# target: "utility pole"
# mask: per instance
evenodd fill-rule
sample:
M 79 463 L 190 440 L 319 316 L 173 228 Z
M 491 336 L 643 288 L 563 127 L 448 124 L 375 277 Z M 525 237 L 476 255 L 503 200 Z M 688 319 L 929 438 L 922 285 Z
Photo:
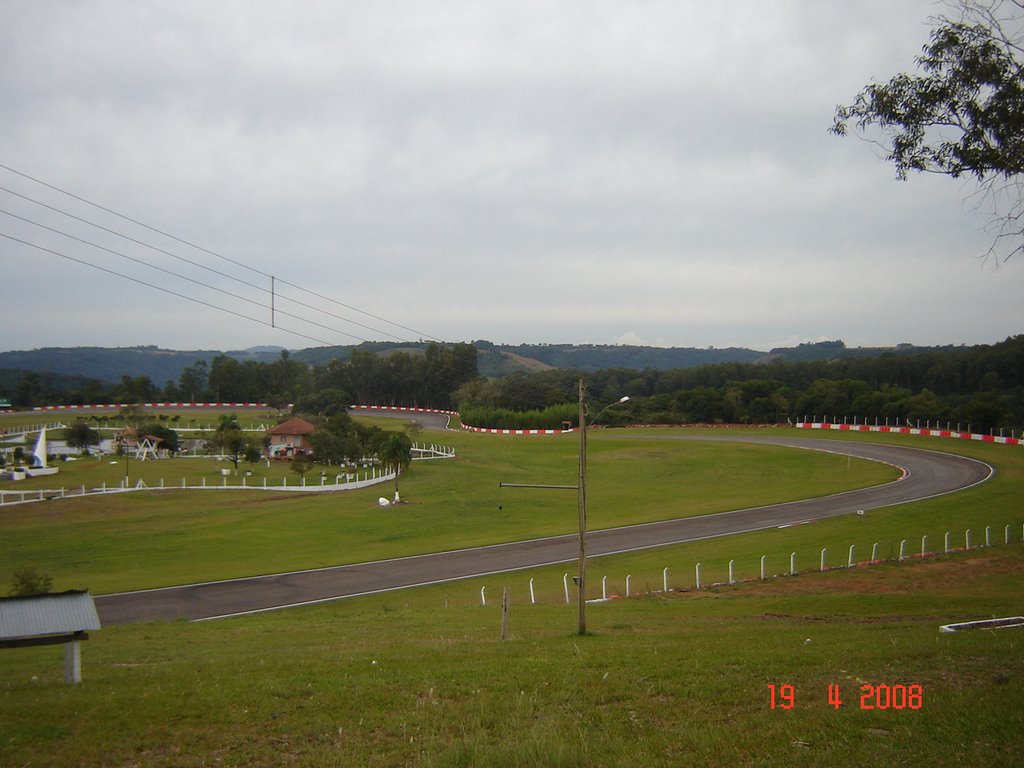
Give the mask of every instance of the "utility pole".
M 579 409 L 578 413 L 579 433 L 579 457 L 578 480 L 576 486 L 511 483 L 499 482 L 499 487 L 536 488 L 549 489 L 577 489 L 578 495 L 579 539 L 578 574 L 574 579 L 578 587 L 578 634 L 582 635 L 586 634 L 586 593 L 585 589 L 586 571 L 586 535 L 587 531 L 586 494 L 587 434 L 585 388 L 584 379 L 580 378 L 579 383 Z M 627 402 L 630 398 L 624 395 L 616 402 L 608 405 L 600 411 L 593 421 L 597 422 L 605 411 L 612 406 Z
M 586 565 L 586 530 L 587 526 L 586 507 L 586 488 L 585 484 L 587 451 L 586 450 L 587 428 L 586 429 L 585 386 L 582 377 L 579 381 L 579 399 L 578 410 L 579 432 L 579 450 L 578 497 L 579 533 L 578 583 L 579 596 L 578 615 L 578 634 L 582 635 L 586 634 L 586 594 L 585 587 Z

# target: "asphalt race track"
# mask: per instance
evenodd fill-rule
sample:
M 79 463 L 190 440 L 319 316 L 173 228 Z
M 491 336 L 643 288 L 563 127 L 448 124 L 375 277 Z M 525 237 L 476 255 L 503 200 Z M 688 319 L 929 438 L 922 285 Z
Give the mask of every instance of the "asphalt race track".
M 289 607 L 577 560 L 578 534 L 321 569 L 99 596 L 94 599 L 104 625 L 163 620 L 218 618 Z M 892 483 L 831 496 L 696 517 L 588 532 L 588 557 L 654 547 L 781 526 L 919 500 L 967 488 L 987 480 L 994 471 L 989 465 L 969 458 L 913 448 L 809 438 L 733 437 L 676 437 L 645 434 L 637 439 L 724 440 L 765 443 L 794 448 L 829 451 L 892 464 L 905 470 L 902 478 Z

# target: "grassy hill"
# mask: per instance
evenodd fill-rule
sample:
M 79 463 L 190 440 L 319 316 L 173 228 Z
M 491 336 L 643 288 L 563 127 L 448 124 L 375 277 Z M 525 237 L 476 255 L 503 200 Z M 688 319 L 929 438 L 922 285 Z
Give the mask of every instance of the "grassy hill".
M 60 648 L 12 649 L 0 653 L 0 765 L 454 766 L 838 766 L 869 764 L 1018 766 L 1024 745 L 1024 673 L 1020 629 L 939 634 L 940 623 L 1020 613 L 1024 548 L 1020 538 L 1024 456 L 1018 447 L 876 435 L 869 439 L 974 455 L 998 468 L 994 480 L 958 494 L 818 523 L 593 559 L 589 571 L 594 585 L 607 576 L 610 594 L 634 594 L 588 607 L 588 636 L 575 635 L 576 606 L 564 602 L 562 565 L 229 620 L 105 627 L 83 644 L 83 685 L 64 686 Z M 325 558 L 348 562 L 437 544 L 431 537 L 447 537 L 453 546 L 503 530 L 572 529 L 575 499 L 501 491 L 494 479 L 542 479 L 540 469 L 573 475 L 573 440 L 436 434 L 458 446 L 460 459 L 415 465 L 402 485 L 410 504 L 381 512 L 370 493 L 310 499 L 177 495 L 174 491 L 8 508 L 0 521 L 5 564 L 31 562 L 58 575 L 56 587 L 71 586 L 75 571 L 91 572 L 98 584 L 166 583 L 168 562 L 186 575 L 231 563 L 274 570 L 269 554 L 311 566 Z M 620 437 L 613 430 L 593 433 L 590 492 L 596 525 L 722 503 L 724 494 L 757 495 L 772 476 L 804 493 L 819 491 L 847 470 L 841 444 L 864 436 L 835 435 L 838 451 L 799 468 L 805 451 L 705 455 L 706 447 Z M 981 542 L 986 525 L 996 532 L 994 547 L 818 573 L 818 553 L 823 546 L 839 561 L 852 543 L 864 554 L 878 541 L 883 558 L 927 533 L 935 549 L 948 529 L 959 543 L 969 526 Z M 786 572 L 791 552 L 798 552 L 800 575 L 757 579 L 762 554 L 772 574 Z M 502 587 L 511 594 L 508 640 L 500 640 Z M 646 493 L 618 493 L 617 487 L 643 475 Z M 703 563 L 707 589 L 692 588 L 696 562 Z M 738 584 L 725 584 L 729 560 L 735 561 Z M 672 591 L 659 592 L 666 566 Z M 1004 525 L 1010 525 L 1013 544 L 1002 544 Z M 822 458 L 824 473 L 807 474 Z

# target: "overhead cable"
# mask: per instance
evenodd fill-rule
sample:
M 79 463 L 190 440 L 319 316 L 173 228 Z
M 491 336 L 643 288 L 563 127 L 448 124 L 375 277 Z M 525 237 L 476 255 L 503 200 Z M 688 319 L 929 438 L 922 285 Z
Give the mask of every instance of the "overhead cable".
M 146 281 L 66 254 L 22 239 L 5 233 L 0 232 L 0 236 L 23 245 L 45 252 L 136 283 L 231 315 L 295 335 L 326 346 L 331 346 L 331 342 L 321 339 L 262 320 L 229 309 Z
M 411 332 L 419 337 L 437 341 L 436 337 L 421 331 L 350 305 L 288 281 L 179 237 L 92 201 L 6 165 L 0 162 L 0 168 L 109 214 L 192 248 L 310 295 L 387 324 Z M 45 204 L 39 203 L 46 207 L 130 240 L 183 260 L 188 260 L 90 222 Z M 321 309 L 307 305 L 283 295 L 281 297 L 325 314 L 332 314 Z M 218 271 L 221 275 L 240 282 L 246 282 Z M 332 315 L 338 319 L 358 324 L 348 318 Z M 383 333 L 397 339 L 394 335 L 377 329 L 369 328 L 379 333 Z M 260 290 L 270 292 L 265 288 L 244 283 Z M 213 272 L 217 271 L 202 265 L 196 265 Z M 16 193 L 11 193 L 30 200 L 32 199 Z M 370 327 L 359 324 L 365 328 Z

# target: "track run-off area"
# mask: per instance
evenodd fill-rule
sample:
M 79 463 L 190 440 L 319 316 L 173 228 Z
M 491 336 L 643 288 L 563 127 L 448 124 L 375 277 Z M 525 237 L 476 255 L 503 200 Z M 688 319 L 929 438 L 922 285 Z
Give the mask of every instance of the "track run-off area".
M 244 615 L 574 561 L 578 558 L 579 535 L 574 534 L 326 568 L 96 596 L 95 601 L 102 623 L 113 624 L 179 619 L 202 620 Z M 657 435 L 647 431 L 636 439 L 747 442 L 834 453 L 889 464 L 903 470 L 901 478 L 886 484 L 828 496 L 693 517 L 587 532 L 588 558 L 779 527 L 917 501 L 959 491 L 983 483 L 995 473 L 991 465 L 967 457 L 910 447 L 809 438 L 760 436 Z

